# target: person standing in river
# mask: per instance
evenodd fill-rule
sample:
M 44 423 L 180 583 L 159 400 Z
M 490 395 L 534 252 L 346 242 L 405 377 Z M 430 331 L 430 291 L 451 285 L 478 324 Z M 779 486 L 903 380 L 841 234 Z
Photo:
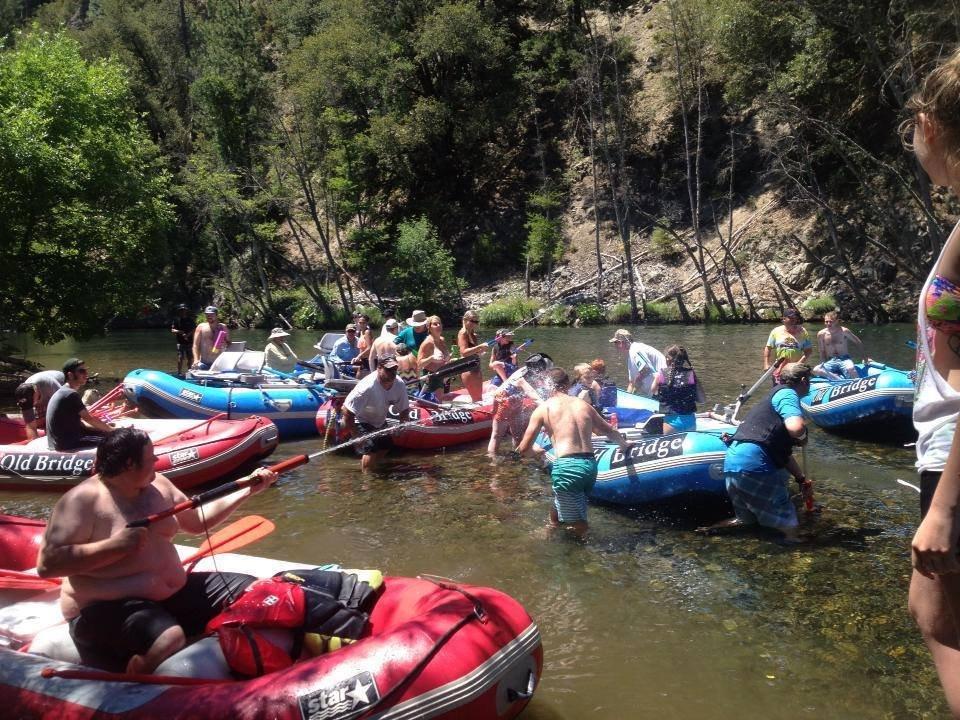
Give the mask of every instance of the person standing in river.
M 628 373 L 628 379 L 627 392 L 634 393 L 647 397 L 651 397 L 651 390 L 654 378 L 658 372 L 666 368 L 667 362 L 663 354 L 655 348 L 638 341 L 634 341 L 632 334 L 626 329 L 620 328 L 608 342 L 616 345 L 617 350 L 626 358 Z
M 812 345 L 808 332 L 803 326 L 803 319 L 799 311 L 794 308 L 789 308 L 783 313 L 782 324 L 771 331 L 763 351 L 763 370 L 765 371 L 778 361 L 782 364 L 799 362 L 807 363 L 812 351 Z M 778 371 L 774 369 L 774 382 L 778 380 Z
M 916 385 L 913 419 L 919 435 L 916 444 L 921 491 L 920 500 L 921 522 L 912 542 L 912 573 L 908 604 L 933 658 L 952 715 L 960 718 L 960 542 L 960 436 L 955 432 L 960 408 L 960 223 L 954 227 L 928 277 L 919 298 Z M 955 196 L 960 196 L 960 53 L 958 49 L 929 74 L 906 106 L 915 114 L 902 128 L 904 135 L 912 129 L 912 143 L 908 143 L 932 183 L 949 188 Z
M 551 480 L 555 499 L 549 515 L 549 524 L 554 527 L 564 526 L 580 538 L 587 532 L 587 498 L 597 479 L 597 465 L 592 446 L 592 433 L 601 434 L 620 446 L 626 455 L 631 446 L 622 435 L 599 415 L 595 409 L 581 399 L 568 395 L 570 382 L 565 369 L 555 367 L 545 372 L 545 384 L 551 388 L 552 396 L 533 412 L 525 433 L 516 451 L 520 454 L 530 451 L 541 429 L 545 430 L 552 440 L 556 457 L 551 470 Z
M 460 356 L 464 358 L 483 355 L 487 349 L 487 345 L 479 340 L 476 330 L 479 324 L 479 316 L 474 310 L 467 310 L 462 317 L 462 327 L 457 334 L 457 344 L 460 352 Z M 483 377 L 479 367 L 461 373 L 461 381 L 463 386 L 467 391 L 474 402 L 479 402 L 482 398 Z
M 171 321 L 171 332 L 175 335 L 177 351 L 177 375 L 182 376 L 184 369 L 189 369 L 193 364 L 193 338 L 196 327 L 195 319 L 190 316 L 188 306 L 180 303 L 177 307 L 177 316 Z

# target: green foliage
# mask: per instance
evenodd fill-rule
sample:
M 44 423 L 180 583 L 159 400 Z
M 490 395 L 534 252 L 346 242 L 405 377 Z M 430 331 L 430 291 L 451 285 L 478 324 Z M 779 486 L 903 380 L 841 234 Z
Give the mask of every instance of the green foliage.
M 647 303 L 647 321 L 656 322 L 676 322 L 680 320 L 680 314 L 679 309 L 675 301 L 654 302 L 652 301 Z
M 391 288 L 400 298 L 400 307 L 429 308 L 438 313 L 450 313 L 461 306 L 461 293 L 465 283 L 454 274 L 454 256 L 440 243 L 436 229 L 424 216 L 417 220 L 401 223 L 398 229 L 398 236 L 392 249 L 389 276 Z
M 561 326 L 572 325 L 577 316 L 573 306 L 562 304 L 556 304 L 550 307 L 543 317 L 541 321 L 545 324 Z
M 653 229 L 650 238 L 650 248 L 654 255 L 665 261 L 674 262 L 682 258 L 682 248 L 674 237 L 662 227 L 658 226 Z
M 529 196 L 528 204 L 533 210 L 527 214 L 526 230 L 528 232 L 525 251 L 530 263 L 531 268 L 541 272 L 548 271 L 552 264 L 562 257 L 563 249 L 562 223 L 559 217 L 561 202 L 561 195 L 554 190 L 546 190 Z
M 598 325 L 605 324 L 606 318 L 600 306 L 594 303 L 586 303 L 576 306 L 575 312 L 577 317 L 583 325 Z
M 825 313 L 837 309 L 838 304 L 834 296 L 828 294 L 815 296 L 808 299 L 802 304 L 801 308 L 805 316 L 814 317 L 821 317 Z
M 379 308 L 373 305 L 358 305 L 356 308 L 357 311 L 370 317 L 370 327 L 379 330 L 383 323 L 383 317 Z M 379 334 L 375 332 L 374 335 Z
M 622 324 L 631 321 L 632 309 L 630 303 L 626 302 L 614 304 L 607 312 L 607 319 L 610 324 Z
M 518 295 L 497 300 L 482 308 L 478 312 L 481 324 L 486 326 L 505 327 L 513 327 L 536 315 L 540 306 L 540 301 L 535 298 L 528 298 Z
M 0 278 L 0 314 L 7 328 L 32 332 L 44 342 L 54 342 L 68 335 L 85 337 L 102 331 L 105 322 L 120 313 L 138 311 L 152 280 L 161 232 L 172 216 L 166 198 L 169 178 L 156 164 L 156 150 L 133 110 L 125 73 L 116 61 L 85 62 L 75 40 L 39 32 L 19 37 L 17 47 L 0 55 Z

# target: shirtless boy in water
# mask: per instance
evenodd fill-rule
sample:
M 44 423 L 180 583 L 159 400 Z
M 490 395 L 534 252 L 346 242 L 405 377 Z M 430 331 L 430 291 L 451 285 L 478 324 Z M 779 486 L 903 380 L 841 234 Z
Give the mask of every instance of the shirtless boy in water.
M 185 645 L 187 635 L 199 634 L 209 620 L 255 578 L 235 573 L 186 573 L 172 540 L 179 531 L 199 534 L 222 521 L 250 495 L 258 493 L 276 481 L 277 474 L 261 467 L 255 472 L 261 482 L 205 504 L 201 509 L 190 509 L 143 527 L 127 528 L 127 523 L 170 508 L 187 497 L 154 468 L 156 458 L 150 437 L 140 429 L 124 428 L 112 432 L 97 449 L 96 464 L 99 472 L 66 493 L 55 505 L 39 551 L 38 574 L 42 577 L 64 577 L 59 603 L 84 663 L 128 673 L 149 673 Z
M 516 450 L 520 455 L 530 450 L 541 428 L 551 437 L 556 457 L 552 467 L 551 477 L 555 500 L 550 512 L 550 524 L 555 527 L 563 525 L 578 536 L 583 536 L 587 531 L 587 498 L 595 483 L 597 475 L 597 465 L 592 446 L 592 433 L 603 434 L 626 451 L 630 445 L 621 434 L 604 420 L 587 402 L 567 394 L 570 383 L 565 369 L 555 367 L 545 372 L 545 384 L 552 389 L 552 397 L 533 412 L 523 438 Z
M 821 362 L 814 370 L 814 374 L 819 374 L 818 369 L 833 379 L 839 379 L 843 377 L 852 379 L 859 377 L 850 355 L 848 343 L 852 341 L 858 345 L 864 357 L 864 363 L 868 361 L 865 355 L 863 343 L 852 331 L 842 325 L 838 311 L 831 311 L 824 314 L 824 320 L 826 327 L 818 332 L 817 337 L 818 348 Z

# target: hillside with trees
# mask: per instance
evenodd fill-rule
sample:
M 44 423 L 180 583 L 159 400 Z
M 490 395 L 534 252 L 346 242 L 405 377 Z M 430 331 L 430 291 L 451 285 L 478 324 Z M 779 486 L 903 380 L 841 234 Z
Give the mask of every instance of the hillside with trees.
M 557 0 L 0 0 L 0 251 L 5 331 L 32 331 L 44 340 L 97 333 L 112 319 L 165 311 L 181 300 L 199 306 L 213 299 L 238 323 L 274 325 L 279 313 L 301 326 L 336 325 L 353 306 L 427 307 L 451 316 L 466 304 L 517 294 L 567 304 L 558 320 L 749 319 L 776 312 L 786 304 L 840 304 L 848 316 L 871 321 L 909 318 L 922 280 L 957 214 L 904 148 L 898 126 L 911 117 L 903 108 L 925 69 L 960 40 L 960 8 L 951 3 L 842 0 L 664 0 L 642 3 Z

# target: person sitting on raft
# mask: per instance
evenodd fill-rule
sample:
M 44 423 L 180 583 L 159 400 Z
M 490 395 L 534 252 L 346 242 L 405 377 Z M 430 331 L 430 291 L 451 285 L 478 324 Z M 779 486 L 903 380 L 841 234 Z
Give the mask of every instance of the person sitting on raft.
M 491 384 L 498 386 L 517 370 L 518 363 L 516 350 L 514 349 L 513 342 L 514 333 L 507 329 L 499 329 L 496 333 L 489 363 L 489 367 L 495 372 L 495 376 L 491 379 Z
M 806 478 L 802 469 L 792 454 L 794 446 L 807 444 L 807 434 L 799 399 L 809 391 L 811 367 L 802 363 L 791 363 L 781 369 L 778 382 L 766 397 L 752 408 L 739 426 L 726 452 L 724 466 L 726 488 L 732 502 L 735 517 L 698 530 L 704 533 L 714 529 L 756 524 L 781 531 L 788 541 L 796 541 L 798 523 L 797 514 L 786 485 L 785 469 L 796 479 L 805 498 L 812 494 L 812 481 Z
M 344 428 L 349 436 L 371 433 L 385 428 L 390 407 L 403 419 L 409 409 L 409 399 L 405 384 L 397 381 L 398 363 L 394 356 L 386 356 L 379 359 L 376 373 L 372 373 L 358 382 L 346 397 L 343 406 L 343 418 Z M 386 433 L 372 438 L 357 446 L 357 451 L 361 456 L 361 469 L 365 471 L 376 465 L 393 445 L 390 435 Z
M 660 412 L 664 413 L 663 432 L 667 433 L 691 431 L 696 429 L 696 405 L 705 401 L 703 389 L 690 363 L 687 351 L 682 346 L 672 345 L 666 349 L 665 354 L 668 366 L 656 374 L 650 392 L 660 403 Z
M 22 415 L 28 440 L 37 439 L 40 430 L 45 428 L 47 406 L 51 398 L 65 382 L 64 374 L 60 371 L 47 370 L 35 373 L 29 377 L 14 390 L 15 401 Z
M 259 482 L 197 508 L 187 510 L 144 527 L 131 528 L 126 525 L 188 499 L 163 475 L 155 472 L 156 455 L 150 438 L 143 430 L 127 427 L 112 432 L 97 449 L 95 464 L 98 472 L 67 492 L 54 507 L 39 550 L 37 571 L 41 578 L 64 577 L 60 595 L 61 610 L 84 664 L 135 674 L 151 674 L 159 664 L 185 646 L 187 637 L 202 633 L 207 622 L 255 580 L 253 576 L 220 572 L 185 572 L 172 539 L 179 532 L 202 534 L 228 517 L 244 500 L 276 482 L 277 474 L 261 467 L 250 476 L 259 478 Z
M 443 329 L 442 322 L 439 316 L 434 315 L 427 318 L 428 337 L 421 344 L 418 354 L 418 369 L 422 375 L 428 375 L 437 371 L 450 361 L 451 355 L 447 342 L 443 336 Z M 440 402 L 440 397 L 444 383 L 444 379 L 434 374 L 426 380 L 420 394 L 423 398 L 432 402 Z
M 530 451 L 542 428 L 551 438 L 557 456 L 550 471 L 555 503 L 549 514 L 549 524 L 553 527 L 563 526 L 578 536 L 583 536 L 588 531 L 587 514 L 587 499 L 597 479 L 597 465 L 592 446 L 592 433 L 601 434 L 620 446 L 626 456 L 631 446 L 624 437 L 601 417 L 590 405 L 568 395 L 569 379 L 564 369 L 555 367 L 545 372 L 545 384 L 553 389 L 551 397 L 534 411 L 517 451 L 521 455 Z
M 419 378 L 417 357 L 412 354 L 409 348 L 406 344 L 401 342 L 395 345 L 396 354 L 396 358 L 398 365 L 398 378 L 408 386 L 414 386 Z
M 853 342 L 859 347 L 864 363 L 870 362 L 861 339 L 846 327 L 842 326 L 839 312 L 835 310 L 824 313 L 824 322 L 826 327 L 818 332 L 817 339 L 819 354 L 821 363 L 814 368 L 814 374 L 826 376 L 831 379 L 839 379 L 843 378 L 856 379 L 858 374 L 849 351 L 849 342 Z
M 353 367 L 356 359 L 359 355 L 360 351 L 358 347 L 356 325 L 350 323 L 345 326 L 345 332 L 344 336 L 336 341 L 328 357 L 328 359 L 336 365 L 337 369 L 341 374 L 352 377 L 355 375 Z
M 380 357 L 396 354 L 395 343 L 395 338 L 399 331 L 399 322 L 394 318 L 389 318 L 385 320 L 380 333 L 374 340 L 369 354 L 368 363 L 370 372 L 376 371 L 377 361 Z
M 48 403 L 46 414 L 46 427 L 48 448 L 57 451 L 65 451 L 99 444 L 114 428 L 91 414 L 84 404 L 78 391 L 87 383 L 88 372 L 83 360 L 71 357 L 63 366 L 65 384 L 56 391 Z
M 268 342 L 264 350 L 264 366 L 282 373 L 289 374 L 293 372 L 298 360 L 298 356 L 284 340 L 291 335 L 279 327 L 272 329 Z
M 568 390 L 568 394 L 572 396 L 577 397 L 585 401 L 600 412 L 602 409 L 599 403 L 600 385 L 597 383 L 594 371 L 590 364 L 581 363 L 574 366 L 573 370 L 574 374 L 573 383 Z
M 396 337 L 395 342 L 398 343 L 403 342 L 413 352 L 419 352 L 420 346 L 429 335 L 427 323 L 428 319 L 424 310 L 420 309 L 413 310 L 412 316 L 406 319 L 406 327 L 400 330 Z

